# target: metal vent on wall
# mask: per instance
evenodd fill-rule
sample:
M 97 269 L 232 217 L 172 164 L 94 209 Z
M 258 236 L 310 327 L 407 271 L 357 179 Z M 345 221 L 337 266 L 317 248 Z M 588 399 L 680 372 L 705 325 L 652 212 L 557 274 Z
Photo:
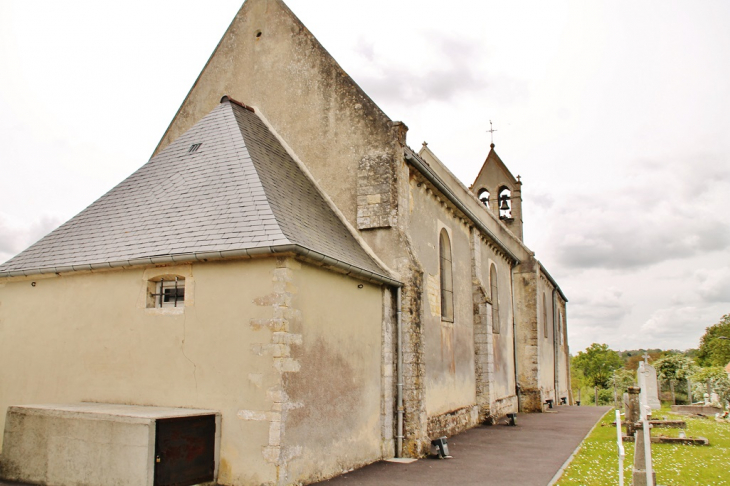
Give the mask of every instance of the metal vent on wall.
M 194 153 L 201 147 L 202 143 L 197 143 L 190 146 L 188 153 Z

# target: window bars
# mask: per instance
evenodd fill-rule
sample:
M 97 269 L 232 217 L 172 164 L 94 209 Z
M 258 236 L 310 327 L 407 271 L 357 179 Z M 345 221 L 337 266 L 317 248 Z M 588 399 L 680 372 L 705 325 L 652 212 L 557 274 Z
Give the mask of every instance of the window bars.
M 163 278 L 157 283 L 157 293 L 153 293 L 152 296 L 155 301 L 155 306 L 159 308 L 166 307 L 178 307 L 178 302 L 182 307 L 184 304 L 185 286 L 183 278 L 175 277 L 174 280 L 166 280 Z

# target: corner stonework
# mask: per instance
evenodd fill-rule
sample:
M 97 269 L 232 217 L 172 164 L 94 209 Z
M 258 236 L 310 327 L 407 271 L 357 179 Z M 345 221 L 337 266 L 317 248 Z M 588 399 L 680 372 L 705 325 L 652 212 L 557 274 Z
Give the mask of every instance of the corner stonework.
M 268 444 L 262 448 L 262 455 L 267 462 L 276 466 L 276 485 L 288 484 L 288 461 L 302 454 L 301 447 L 292 447 L 284 446 L 286 416 L 289 411 L 304 406 L 301 402 L 292 401 L 283 388 L 284 373 L 297 373 L 300 369 L 299 361 L 291 358 L 291 346 L 302 346 L 302 335 L 289 332 L 301 322 L 301 311 L 293 307 L 292 302 L 298 290 L 292 284 L 294 271 L 301 268 L 301 264 L 292 258 L 282 257 L 276 259 L 276 267 L 272 273 L 273 293 L 253 300 L 256 305 L 272 308 L 272 317 L 268 319 L 250 319 L 250 326 L 255 330 L 270 329 L 270 341 L 265 343 L 255 343 L 251 345 L 251 352 L 260 356 L 268 355 L 272 357 L 273 367 L 277 376 L 277 384 L 267 389 L 267 399 L 272 402 L 269 411 L 239 410 L 237 414 L 238 418 L 243 420 L 268 422 L 269 426 Z

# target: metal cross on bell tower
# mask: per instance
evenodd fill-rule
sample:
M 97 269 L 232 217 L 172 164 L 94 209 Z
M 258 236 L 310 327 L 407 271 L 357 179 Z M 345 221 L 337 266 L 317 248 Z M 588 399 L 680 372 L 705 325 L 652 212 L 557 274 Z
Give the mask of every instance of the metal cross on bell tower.
M 497 131 L 496 129 L 493 129 L 492 122 L 491 120 L 489 121 L 490 125 L 490 130 L 487 130 L 488 133 L 490 133 L 491 147 L 494 148 L 493 133 Z

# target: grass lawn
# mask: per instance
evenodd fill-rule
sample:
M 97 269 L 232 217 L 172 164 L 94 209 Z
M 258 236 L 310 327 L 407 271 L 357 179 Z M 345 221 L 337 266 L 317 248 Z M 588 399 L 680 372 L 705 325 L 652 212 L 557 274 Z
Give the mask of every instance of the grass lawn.
M 730 486 L 730 423 L 717 423 L 714 418 L 704 419 L 687 417 L 671 413 L 667 408 L 654 412 L 654 418 L 682 419 L 687 422 L 686 433 L 688 437 L 706 437 L 711 442 L 709 446 L 676 445 L 670 444 L 652 444 L 653 463 L 658 485 L 685 486 L 726 485 Z M 604 416 L 600 423 L 582 444 L 580 449 L 558 482 L 558 486 L 574 485 L 593 486 L 618 485 L 618 462 L 615 426 L 611 425 L 615 417 L 613 410 Z M 624 443 L 625 450 L 624 469 L 624 484 L 628 486 L 632 481 L 632 472 L 634 449 L 634 443 Z M 678 436 L 679 429 L 652 429 L 652 435 Z

